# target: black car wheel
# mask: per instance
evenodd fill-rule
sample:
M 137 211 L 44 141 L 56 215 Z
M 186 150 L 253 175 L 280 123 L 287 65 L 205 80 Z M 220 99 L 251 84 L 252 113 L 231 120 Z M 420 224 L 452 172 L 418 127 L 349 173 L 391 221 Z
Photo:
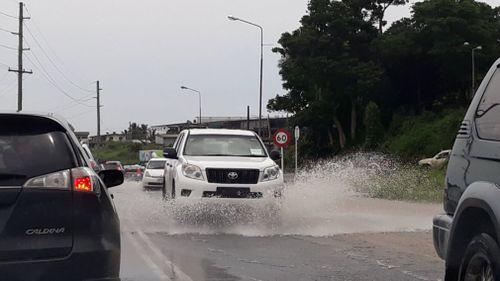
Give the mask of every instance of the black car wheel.
M 498 245 L 490 235 L 483 233 L 474 237 L 467 247 L 465 254 L 460 267 L 459 281 L 500 281 L 500 250 Z

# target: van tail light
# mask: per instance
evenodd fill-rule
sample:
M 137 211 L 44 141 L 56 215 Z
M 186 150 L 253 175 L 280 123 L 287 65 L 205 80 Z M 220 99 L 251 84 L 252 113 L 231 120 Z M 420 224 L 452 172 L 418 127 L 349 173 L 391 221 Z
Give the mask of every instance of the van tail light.
M 29 179 L 22 187 L 29 188 L 52 189 L 59 189 L 70 190 L 72 187 L 74 191 L 84 192 L 95 192 L 99 190 L 99 184 L 97 176 L 93 170 L 87 167 L 81 167 L 77 168 L 74 168 L 70 170 L 64 170 L 44 175 Z

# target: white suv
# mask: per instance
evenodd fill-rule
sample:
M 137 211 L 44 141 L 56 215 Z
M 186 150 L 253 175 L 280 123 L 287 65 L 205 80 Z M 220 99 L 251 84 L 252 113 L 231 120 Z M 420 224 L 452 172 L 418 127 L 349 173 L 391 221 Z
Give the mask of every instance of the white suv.
M 249 199 L 272 198 L 280 196 L 283 185 L 283 173 L 274 161 L 280 159 L 280 154 L 276 151 L 268 153 L 261 139 L 253 131 L 217 129 L 192 129 L 182 131 L 172 147 L 165 149 L 164 157 L 168 158 L 165 168 L 165 178 L 163 188 L 163 198 L 174 198 L 178 197 L 193 198 L 228 198 Z

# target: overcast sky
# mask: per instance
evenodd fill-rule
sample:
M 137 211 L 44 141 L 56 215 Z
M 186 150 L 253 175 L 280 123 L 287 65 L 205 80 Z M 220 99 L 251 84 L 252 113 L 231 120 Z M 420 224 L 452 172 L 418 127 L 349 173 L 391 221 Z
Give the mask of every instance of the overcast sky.
M 25 39 L 31 50 L 25 53 L 25 68 L 35 72 L 31 75 L 25 75 L 24 86 L 24 110 L 56 112 L 67 118 L 79 130 L 96 133 L 95 93 L 95 81 L 100 79 L 102 89 L 102 132 L 123 131 L 130 121 L 154 125 L 192 120 L 198 115 L 198 99 L 194 93 L 180 91 L 181 84 L 202 91 L 203 116 L 246 116 L 246 105 L 251 105 L 252 115 L 258 115 L 259 65 L 259 29 L 242 23 L 228 21 L 227 16 L 232 15 L 261 24 L 265 31 L 265 43 L 271 45 L 265 48 L 264 77 L 264 109 L 268 99 L 284 92 L 277 67 L 279 56 L 271 52 L 272 45 L 276 44 L 282 32 L 295 30 L 299 25 L 299 20 L 306 12 L 307 0 L 134 0 L 52 0 L 48 1 L 28 0 L 24 2 L 32 18 L 26 21 Z M 7 72 L 7 66 L 17 67 L 17 52 L 2 46 L 17 48 L 17 38 L 4 30 L 17 31 L 17 20 L 0 14 L 0 109 L 15 110 L 17 106 L 17 79 L 15 74 Z M 18 2 L 11 0 L 1 0 L 0 12 L 18 16 Z M 393 21 L 409 14 L 410 7 L 397 7 L 389 10 L 387 20 Z M 61 92 L 66 93 L 92 107 L 88 107 L 73 101 Z M 487 0 L 488 4 L 498 6 L 499 0 Z

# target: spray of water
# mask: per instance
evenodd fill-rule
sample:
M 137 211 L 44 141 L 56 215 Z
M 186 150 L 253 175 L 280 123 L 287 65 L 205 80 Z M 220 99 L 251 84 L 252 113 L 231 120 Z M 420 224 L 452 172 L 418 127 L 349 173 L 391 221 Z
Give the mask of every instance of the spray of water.
M 372 180 L 374 176 L 391 174 L 398 167 L 398 163 L 380 154 L 355 153 L 350 155 L 313 163 L 305 167 L 286 188 L 283 198 L 271 201 L 255 200 L 237 200 L 230 202 L 222 202 L 215 199 L 199 201 L 188 200 L 162 201 L 159 192 L 144 192 L 138 184 L 129 183 L 126 187 L 115 190 L 115 197 L 123 222 L 123 228 L 132 225 L 148 232 L 162 232 L 170 234 L 196 233 L 201 234 L 233 234 L 249 236 L 292 235 L 326 236 L 343 233 L 394 231 L 410 231 L 430 228 L 432 215 L 440 211 L 437 204 L 421 204 L 368 198 L 365 194 L 358 192 L 359 186 Z

